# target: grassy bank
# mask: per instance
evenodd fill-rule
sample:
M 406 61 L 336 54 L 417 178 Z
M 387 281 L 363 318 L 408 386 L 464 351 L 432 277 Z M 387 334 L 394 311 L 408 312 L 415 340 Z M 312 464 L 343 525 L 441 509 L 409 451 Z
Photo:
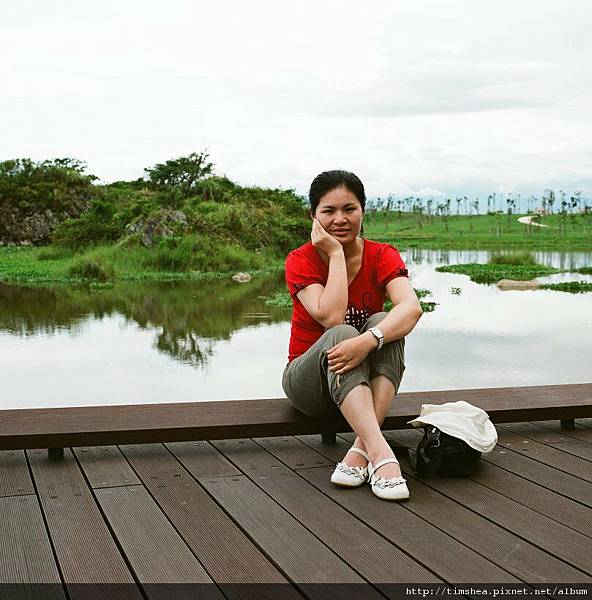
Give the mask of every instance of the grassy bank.
M 400 249 L 413 248 L 462 249 L 521 249 L 528 250 L 543 249 L 592 251 L 592 215 L 581 214 L 571 215 L 555 214 L 542 217 L 540 223 L 549 227 L 528 226 L 518 222 L 518 218 L 525 215 L 471 215 L 429 216 L 410 212 L 384 211 L 374 212 L 368 211 L 364 223 L 365 235 L 370 239 L 392 243 Z
M 164 268 L 159 257 L 159 250 L 140 247 L 123 247 L 104 245 L 83 251 L 75 252 L 57 247 L 33 248 L 0 248 L 0 281 L 13 284 L 42 285 L 53 283 L 80 284 L 92 282 L 103 284 L 119 281 L 130 281 L 135 280 L 158 281 L 214 279 L 228 276 L 240 270 L 262 273 L 277 270 L 283 268 L 283 261 L 270 252 L 248 252 L 236 247 L 225 248 L 219 270 L 199 270 L 199 261 L 193 261 L 189 256 L 187 263 L 196 267 L 177 270 Z

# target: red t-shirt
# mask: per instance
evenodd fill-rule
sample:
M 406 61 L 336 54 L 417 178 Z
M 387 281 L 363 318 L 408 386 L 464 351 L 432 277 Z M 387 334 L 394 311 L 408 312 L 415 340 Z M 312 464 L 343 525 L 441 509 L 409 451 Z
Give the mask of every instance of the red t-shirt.
M 383 310 L 386 293 L 386 285 L 393 279 L 400 276 L 408 276 L 408 271 L 397 249 L 386 243 L 379 243 L 365 239 L 361 265 L 358 273 L 348 288 L 348 306 L 344 322 L 360 329 L 368 318 L 373 314 Z M 316 282 L 325 286 L 328 278 L 328 268 L 310 241 L 288 254 L 285 264 L 285 273 L 287 285 L 293 302 L 293 309 L 288 362 L 302 354 L 321 337 L 326 329 L 311 316 L 297 297 L 297 292 Z

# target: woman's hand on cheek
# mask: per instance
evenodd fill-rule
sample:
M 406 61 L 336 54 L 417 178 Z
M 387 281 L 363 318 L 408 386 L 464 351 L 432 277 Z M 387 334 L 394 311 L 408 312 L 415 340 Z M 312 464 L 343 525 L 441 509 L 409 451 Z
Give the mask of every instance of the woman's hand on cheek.
M 314 247 L 330 257 L 332 253 L 343 251 L 341 243 L 326 232 L 320 222 L 314 217 L 311 232 L 311 240 Z
M 327 351 L 329 370 L 337 374 L 342 374 L 354 368 L 360 364 L 373 348 L 374 344 L 365 336 L 360 335 L 354 338 L 345 340 L 337 344 Z

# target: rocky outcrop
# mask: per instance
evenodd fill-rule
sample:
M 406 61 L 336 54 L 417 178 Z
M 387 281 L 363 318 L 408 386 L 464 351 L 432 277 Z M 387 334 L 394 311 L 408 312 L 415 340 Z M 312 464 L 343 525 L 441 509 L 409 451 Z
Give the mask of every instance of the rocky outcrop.
M 147 217 L 142 217 L 126 226 L 126 229 L 129 234 L 138 234 L 141 242 L 145 247 L 153 247 L 159 238 L 163 238 L 170 237 L 187 229 L 188 223 L 186 215 L 180 211 L 162 211 L 158 213 L 150 215 Z
M 535 280 L 527 280 L 523 281 L 519 280 L 502 279 L 497 282 L 496 285 L 499 289 L 504 290 L 519 290 L 538 289 L 541 285 L 539 281 Z
M 252 277 L 249 273 L 241 272 L 239 272 L 232 276 L 232 280 L 239 283 L 243 283 L 251 281 Z
M 42 245 L 50 244 L 52 232 L 59 224 L 68 219 L 77 217 L 88 208 L 88 200 L 81 200 L 72 203 L 67 209 L 59 211 L 47 208 L 43 210 L 35 211 L 8 205 L 0 205 L 0 245 L 13 246 L 19 245 L 23 246 Z

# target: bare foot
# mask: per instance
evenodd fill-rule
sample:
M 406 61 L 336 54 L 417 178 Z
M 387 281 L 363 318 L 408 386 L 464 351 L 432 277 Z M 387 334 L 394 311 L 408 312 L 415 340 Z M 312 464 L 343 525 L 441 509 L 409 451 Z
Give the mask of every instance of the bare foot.
M 352 467 L 366 467 L 368 462 L 360 453 L 348 451 L 342 461 L 344 463 Z M 363 443 L 357 438 L 352 447 L 358 448 L 364 451 L 366 451 Z
M 399 465 L 395 463 L 387 463 L 379 468 L 375 473 L 379 477 L 392 478 L 401 476 L 401 471 Z M 370 461 L 375 464 L 387 457 L 390 458 L 395 456 L 390 446 L 385 442 L 380 451 L 373 453 L 369 453 Z

